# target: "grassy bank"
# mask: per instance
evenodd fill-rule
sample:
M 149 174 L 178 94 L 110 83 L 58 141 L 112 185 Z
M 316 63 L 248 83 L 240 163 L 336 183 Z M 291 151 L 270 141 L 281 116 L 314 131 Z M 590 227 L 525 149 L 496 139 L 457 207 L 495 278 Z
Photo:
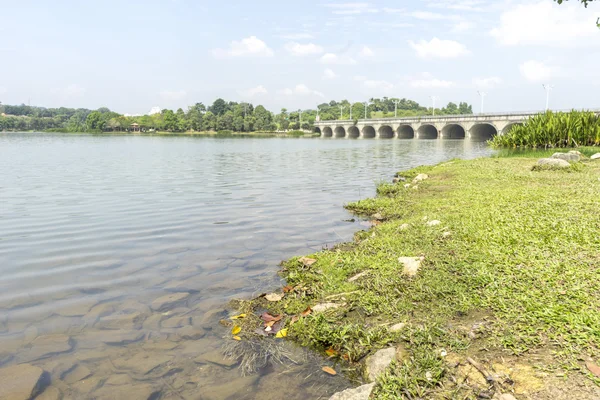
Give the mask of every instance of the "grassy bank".
M 370 230 L 357 233 L 353 242 L 309 256 L 315 263 L 295 258 L 283 264 L 282 274 L 288 283 L 279 302 L 263 298 L 238 304 L 243 311 L 256 315 L 265 310 L 286 316 L 287 337 L 319 350 L 337 362 L 336 368 L 359 378 L 364 358 L 380 348 L 392 345 L 401 347 L 407 355 L 391 366 L 375 388 L 375 398 L 490 398 L 496 393 L 513 392 L 518 399 L 532 398 L 596 398 L 599 380 L 590 370 L 600 357 L 600 160 L 584 162 L 580 169 L 564 171 L 531 171 L 537 159 L 526 157 L 498 157 L 466 161 L 456 160 L 431 167 L 421 167 L 402 173 L 409 183 L 418 173 L 428 173 L 429 179 L 405 189 L 404 183 L 379 185 L 377 198 L 364 200 L 347 205 L 348 210 L 380 219 Z M 421 267 L 415 277 L 404 276 L 400 256 L 422 257 Z M 243 321 L 242 340 L 248 339 L 260 321 L 251 316 Z M 308 309 L 323 302 L 336 306 L 320 313 Z M 468 359 L 489 373 L 488 380 Z M 395 332 L 388 328 L 402 322 L 405 326 Z M 573 397 L 574 389 L 589 391 Z M 442 221 L 437 225 L 427 223 L 434 220 Z

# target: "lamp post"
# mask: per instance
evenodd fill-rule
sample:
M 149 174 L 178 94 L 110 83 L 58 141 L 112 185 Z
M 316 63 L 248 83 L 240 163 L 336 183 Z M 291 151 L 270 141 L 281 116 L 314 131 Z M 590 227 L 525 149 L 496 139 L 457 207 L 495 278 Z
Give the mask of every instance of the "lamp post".
M 487 94 L 487 93 L 483 91 L 479 91 L 476 93 L 478 93 L 481 99 L 481 109 L 480 113 L 483 114 L 484 110 L 484 99 Z
M 340 120 L 344 119 L 343 118 L 343 112 L 344 106 L 342 105 L 340 105 Z
M 365 103 L 364 101 L 365 111 L 365 121 L 367 118 L 367 111 L 369 103 L 367 100 Z
M 395 100 L 394 102 L 395 106 L 395 118 L 397 118 L 397 106 L 399 102 L 399 100 Z
M 545 111 L 548 111 L 549 107 L 549 100 L 550 92 L 554 87 L 553 85 L 549 84 L 544 84 L 542 85 L 546 92 L 546 102 Z
M 349 115 L 350 120 L 352 120 L 352 104 L 350 104 L 349 109 L 350 110 Z
M 436 97 L 438 96 L 430 96 L 430 98 L 432 101 L 432 116 L 435 116 L 435 103 L 438 98 Z

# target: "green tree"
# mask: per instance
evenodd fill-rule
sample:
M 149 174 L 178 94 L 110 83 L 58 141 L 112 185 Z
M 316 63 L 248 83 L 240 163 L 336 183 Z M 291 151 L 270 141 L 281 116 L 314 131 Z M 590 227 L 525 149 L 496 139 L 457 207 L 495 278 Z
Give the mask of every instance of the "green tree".
M 256 120 L 255 125 L 255 129 L 261 131 L 267 131 L 272 129 L 272 114 L 261 105 L 260 105 L 255 108 L 254 112 L 254 116 Z
M 228 104 L 221 98 L 217 98 L 213 103 L 207 110 L 218 116 L 223 115 L 228 109 Z
M 203 121 L 203 125 L 202 129 L 206 131 L 214 131 L 216 128 L 216 116 L 210 111 L 209 111 L 204 114 Z
M 161 114 L 162 114 L 164 121 L 163 128 L 168 131 L 176 131 L 178 128 L 178 120 L 176 115 L 172 110 L 164 109 Z
M 220 115 L 217 119 L 217 130 L 233 130 L 234 126 L 234 116 L 232 111 L 227 111 L 226 113 L 221 116 Z
M 102 115 L 103 114 L 98 111 L 94 111 L 89 114 L 86 119 L 86 124 L 88 129 L 91 130 L 101 130 L 104 128 L 105 122 L 103 119 Z

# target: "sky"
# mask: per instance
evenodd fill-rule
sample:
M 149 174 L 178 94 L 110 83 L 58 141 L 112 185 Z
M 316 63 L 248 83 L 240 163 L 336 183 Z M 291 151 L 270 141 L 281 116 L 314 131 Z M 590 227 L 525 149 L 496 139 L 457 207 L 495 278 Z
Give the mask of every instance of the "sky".
M 0 0 L 0 101 L 5 104 L 28 104 L 47 107 L 109 108 L 120 113 L 146 113 L 153 107 L 176 109 L 200 102 L 209 104 L 217 98 L 263 105 L 272 111 L 306 109 L 331 100 L 361 101 L 382 96 L 412 99 L 430 107 L 434 96 L 437 106 L 466 100 L 480 112 L 482 91 L 485 112 L 543 110 L 547 98 L 543 83 L 551 84 L 550 103 L 551 109 L 600 108 L 600 30 L 596 26 L 600 5 L 593 3 L 586 9 L 576 0 L 557 5 L 551 0 L 432 0 L 314 1 L 258 0 L 254 1 L 154 0 L 84 1 Z

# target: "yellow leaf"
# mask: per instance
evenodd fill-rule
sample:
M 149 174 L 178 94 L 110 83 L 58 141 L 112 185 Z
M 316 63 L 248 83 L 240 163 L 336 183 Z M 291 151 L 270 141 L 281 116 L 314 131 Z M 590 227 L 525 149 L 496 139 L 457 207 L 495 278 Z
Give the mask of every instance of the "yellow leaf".
M 232 337 L 234 340 L 241 341 L 241 338 L 238 336 L 234 336 Z
M 327 373 L 331 375 L 336 375 L 337 373 L 333 368 L 329 367 L 323 367 L 322 370 Z
M 238 315 L 232 316 L 229 318 L 233 320 L 238 319 L 244 318 L 248 315 L 244 314 L 240 314 Z
M 232 330 L 232 334 L 235 335 L 236 335 L 241 332 L 242 328 L 239 326 L 234 326 Z
M 266 299 L 271 302 L 275 302 L 279 301 L 283 298 L 283 294 L 271 293 L 265 296 Z
M 288 329 L 286 328 L 284 329 L 282 329 L 278 332 L 277 333 L 275 337 L 278 338 L 283 338 L 287 336 L 287 333 Z
M 337 355 L 337 351 L 332 348 L 330 348 L 326 350 L 325 353 L 330 357 Z

